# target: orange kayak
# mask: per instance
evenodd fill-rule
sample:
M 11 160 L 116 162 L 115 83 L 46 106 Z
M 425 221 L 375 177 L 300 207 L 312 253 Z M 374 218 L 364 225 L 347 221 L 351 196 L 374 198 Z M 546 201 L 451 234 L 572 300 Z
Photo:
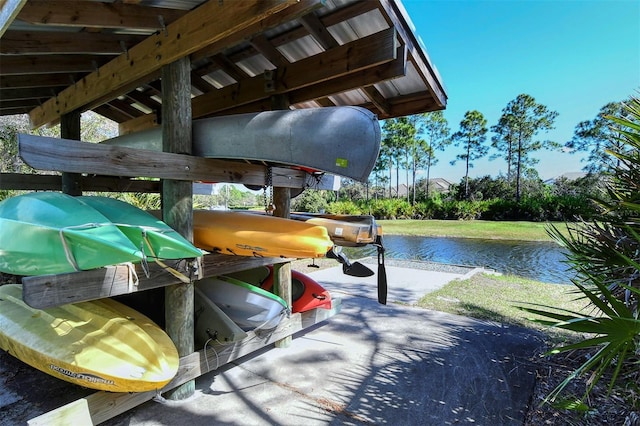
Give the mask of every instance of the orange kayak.
M 204 210 L 196 210 L 193 217 L 194 227 L 194 245 L 205 250 L 224 254 L 261 257 L 304 258 L 316 258 L 323 257 L 332 248 L 333 244 L 325 227 L 310 224 L 295 220 L 249 213 L 239 212 Z

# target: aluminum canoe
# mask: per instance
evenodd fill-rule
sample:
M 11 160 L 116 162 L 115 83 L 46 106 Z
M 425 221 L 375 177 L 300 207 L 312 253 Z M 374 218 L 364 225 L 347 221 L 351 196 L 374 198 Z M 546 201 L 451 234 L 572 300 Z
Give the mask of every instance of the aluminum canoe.
M 381 132 L 377 117 L 367 109 L 353 106 L 344 106 L 239 114 L 194 120 L 192 128 L 193 142 L 192 155 L 208 158 L 246 160 L 301 168 L 309 170 L 329 173 L 365 182 L 374 166 L 380 150 Z M 150 129 L 121 136 L 101 142 L 106 144 L 158 151 L 162 151 L 162 131 L 160 127 Z

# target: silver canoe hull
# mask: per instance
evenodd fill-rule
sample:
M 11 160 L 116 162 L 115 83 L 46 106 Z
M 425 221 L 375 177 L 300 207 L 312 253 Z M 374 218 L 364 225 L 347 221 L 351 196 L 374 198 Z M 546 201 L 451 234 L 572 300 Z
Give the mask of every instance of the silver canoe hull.
M 376 116 L 368 110 L 360 107 L 345 106 L 294 110 L 272 111 L 224 116 L 195 120 L 193 124 L 193 155 L 209 158 L 247 160 L 300 168 L 329 173 L 365 182 L 374 166 L 380 150 L 381 136 L 380 126 Z M 162 151 L 162 131 L 160 127 L 125 135 L 104 141 L 106 144 L 158 151 Z

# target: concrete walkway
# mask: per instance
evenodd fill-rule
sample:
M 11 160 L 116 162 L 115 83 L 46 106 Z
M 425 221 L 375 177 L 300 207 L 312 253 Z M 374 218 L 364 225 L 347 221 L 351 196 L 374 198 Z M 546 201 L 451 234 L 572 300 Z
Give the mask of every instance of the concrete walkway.
M 338 267 L 316 272 L 311 275 L 344 301 L 342 312 L 322 325 L 295 337 L 290 348 L 265 350 L 227 366 L 221 371 L 198 378 L 196 395 L 187 402 L 151 402 L 109 421 L 107 425 L 345 425 L 377 424 L 402 425 L 436 425 L 459 424 L 495 425 L 521 425 L 531 397 L 536 373 L 528 360 L 541 344 L 539 336 L 525 329 L 503 327 L 499 325 L 393 303 L 412 303 L 425 294 L 465 274 L 386 267 L 389 278 L 389 305 L 381 306 L 376 301 L 376 278 L 356 278 L 344 276 Z

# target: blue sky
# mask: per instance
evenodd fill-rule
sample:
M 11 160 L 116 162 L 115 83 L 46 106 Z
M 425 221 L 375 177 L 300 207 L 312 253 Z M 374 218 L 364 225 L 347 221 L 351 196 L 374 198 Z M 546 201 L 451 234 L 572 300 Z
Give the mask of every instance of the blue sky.
M 424 44 L 429 57 L 440 73 L 449 97 L 445 114 L 452 132 L 456 132 L 466 111 L 478 110 L 486 117 L 489 128 L 497 123 L 503 108 L 520 94 L 525 93 L 534 97 L 536 101 L 559 113 L 555 128 L 541 137 L 563 143 L 571 139 L 576 125 L 581 121 L 593 119 L 605 103 L 623 100 L 640 91 L 640 0 L 489 0 L 401 0 Z M 566 172 L 579 171 L 584 166 L 579 155 L 540 151 L 535 157 L 541 159 L 536 168 L 544 180 Z M 449 163 L 461 149 L 449 146 L 446 151 L 438 153 L 439 162 L 432 168 L 431 175 L 457 182 L 464 176 L 464 163 L 458 162 L 454 167 Z M 504 160 L 477 160 L 469 176 L 495 175 L 506 170 Z

